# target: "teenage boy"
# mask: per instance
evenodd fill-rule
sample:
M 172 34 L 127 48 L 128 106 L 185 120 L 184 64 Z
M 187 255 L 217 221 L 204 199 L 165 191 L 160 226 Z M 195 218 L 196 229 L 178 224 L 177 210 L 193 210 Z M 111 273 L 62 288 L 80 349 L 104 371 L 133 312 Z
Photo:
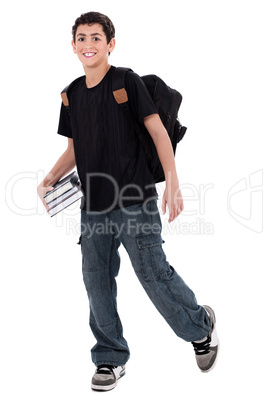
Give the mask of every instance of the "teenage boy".
M 129 358 L 130 354 L 127 342 L 124 338 L 122 326 L 117 310 L 116 295 L 117 297 L 116 278 L 119 271 L 120 259 L 118 248 L 122 242 L 127 251 L 136 274 L 148 296 L 176 334 L 185 341 L 193 343 L 198 367 L 204 372 L 209 371 L 215 364 L 218 348 L 218 342 L 215 327 L 215 316 L 211 307 L 198 305 L 194 294 L 168 262 L 162 248 L 161 222 L 157 205 L 157 194 L 154 181 L 147 164 L 146 156 L 138 139 L 120 107 L 115 101 L 112 91 L 112 82 L 114 67 L 109 65 L 108 57 L 115 47 L 115 29 L 109 18 L 99 13 L 89 12 L 77 18 L 72 29 L 73 38 L 72 43 L 73 50 L 83 65 L 85 75 L 74 81 L 67 92 L 69 103 L 69 113 L 63 104 L 60 113 L 58 133 L 68 138 L 68 147 L 47 176 L 37 188 L 41 200 L 57 181 L 71 171 L 76 165 L 85 195 L 81 208 L 81 235 L 79 241 L 81 245 L 83 278 L 89 299 L 90 309 L 90 326 L 97 342 L 90 353 L 97 370 L 92 379 L 92 390 L 106 391 L 115 387 L 118 379 L 125 375 L 125 365 Z M 173 221 L 183 209 L 183 205 L 171 142 L 154 105 L 141 78 L 133 72 L 127 72 L 125 83 L 131 112 L 136 119 L 144 123 L 155 144 L 165 174 L 166 186 L 162 201 L 162 212 L 166 213 L 166 204 L 169 211 L 169 222 Z

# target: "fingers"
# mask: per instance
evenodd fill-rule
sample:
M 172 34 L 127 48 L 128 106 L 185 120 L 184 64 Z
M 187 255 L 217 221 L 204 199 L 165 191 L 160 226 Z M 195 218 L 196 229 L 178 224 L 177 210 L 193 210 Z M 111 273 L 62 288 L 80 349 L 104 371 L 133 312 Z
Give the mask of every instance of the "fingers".
M 164 196 L 162 199 L 162 211 L 164 215 L 166 212 L 166 201 Z
M 45 188 L 45 194 L 46 194 L 54 189 L 54 187 L 50 186 L 49 186 Z M 49 207 L 44 198 L 43 199 L 43 203 L 48 213 Z
M 48 192 L 53 190 L 55 188 L 51 186 L 44 187 L 39 185 L 37 191 L 42 203 L 43 203 L 44 206 L 47 211 L 48 211 L 49 208 L 44 198 L 44 197 Z
M 174 207 L 169 210 L 170 211 L 169 214 L 169 219 L 168 221 L 169 223 L 173 221 L 179 214 L 179 212 L 177 208 Z
M 172 205 L 174 206 L 170 207 L 169 212 L 170 210 L 169 214 L 169 218 L 168 222 L 170 223 L 171 222 L 176 218 L 179 216 L 183 209 L 183 204 L 179 204 L 181 205 Z
M 170 197 L 168 197 L 167 190 L 166 188 L 162 200 L 162 211 L 164 215 L 166 212 L 166 205 L 168 205 L 169 214 L 169 218 L 168 222 L 170 223 L 171 222 L 180 215 L 184 208 L 182 195 L 181 194 L 181 190 L 177 189 L 174 196 Z

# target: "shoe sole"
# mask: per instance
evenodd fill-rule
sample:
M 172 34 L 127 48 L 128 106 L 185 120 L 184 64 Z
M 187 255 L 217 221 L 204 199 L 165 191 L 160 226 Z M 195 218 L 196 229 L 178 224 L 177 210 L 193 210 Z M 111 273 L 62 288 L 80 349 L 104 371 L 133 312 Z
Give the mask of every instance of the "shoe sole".
M 125 374 L 125 370 L 123 370 L 120 374 L 118 378 L 117 378 L 115 383 L 106 386 L 104 385 L 99 385 L 91 384 L 91 389 L 95 391 L 102 392 L 109 391 L 115 388 L 117 384 L 118 380 L 120 380 Z

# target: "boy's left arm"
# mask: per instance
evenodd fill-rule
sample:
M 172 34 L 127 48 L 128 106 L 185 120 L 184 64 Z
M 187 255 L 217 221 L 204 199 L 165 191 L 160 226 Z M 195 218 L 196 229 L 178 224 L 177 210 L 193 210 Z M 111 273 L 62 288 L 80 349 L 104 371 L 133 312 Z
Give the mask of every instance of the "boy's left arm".
M 166 182 L 166 186 L 162 200 L 162 210 L 164 214 L 166 211 L 166 204 L 168 205 L 169 213 L 169 222 L 173 221 L 182 211 L 184 209 L 182 195 L 179 186 L 179 181 L 177 175 L 175 163 L 174 154 L 171 142 L 167 132 L 158 114 L 153 114 L 143 119 L 144 123 L 153 140 L 157 150 L 159 158 L 163 168 Z

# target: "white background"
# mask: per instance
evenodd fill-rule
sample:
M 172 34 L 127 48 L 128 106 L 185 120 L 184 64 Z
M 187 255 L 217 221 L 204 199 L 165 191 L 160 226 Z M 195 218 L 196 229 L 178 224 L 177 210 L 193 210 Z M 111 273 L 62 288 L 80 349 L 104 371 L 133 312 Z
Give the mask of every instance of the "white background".
M 15 401 L 122 401 L 129 397 L 138 400 L 161 400 L 167 398 L 183 401 L 234 401 L 246 398 L 261 401 L 267 400 L 266 374 L 267 348 L 266 248 L 267 244 L 266 199 L 267 151 L 267 30 L 266 2 L 258 0 L 192 1 L 137 1 L 133 2 L 100 0 L 96 3 L 85 1 L 50 1 L 43 3 L 27 0 L 9 2 L 1 7 L 1 169 L 3 188 L 1 200 L 1 343 L 1 401 Z M 90 357 L 90 348 L 95 343 L 88 326 L 88 301 L 82 280 L 80 247 L 76 244 L 80 217 L 78 204 L 54 218 L 49 218 L 37 197 L 36 187 L 66 148 L 67 140 L 57 134 L 61 90 L 74 79 L 84 73 L 70 46 L 72 25 L 77 16 L 86 11 L 99 11 L 108 15 L 115 24 L 117 45 L 110 59 L 111 65 L 132 67 L 139 75 L 155 73 L 184 95 L 179 117 L 188 128 L 185 139 L 179 144 L 176 160 L 179 178 L 185 198 L 185 212 L 171 225 L 167 224 L 168 216 L 162 216 L 164 248 L 169 261 L 194 291 L 200 304 L 209 304 L 216 310 L 221 351 L 216 369 L 208 374 L 201 374 L 196 365 L 192 346 L 177 338 L 149 301 L 135 276 L 126 252 L 121 248 L 121 270 L 118 279 L 120 314 L 132 355 L 127 367 L 127 375 L 113 392 L 102 394 L 90 391 L 90 380 L 94 370 Z M 202 186 L 209 186 L 206 193 L 202 196 Z M 164 187 L 159 186 L 160 195 Z

